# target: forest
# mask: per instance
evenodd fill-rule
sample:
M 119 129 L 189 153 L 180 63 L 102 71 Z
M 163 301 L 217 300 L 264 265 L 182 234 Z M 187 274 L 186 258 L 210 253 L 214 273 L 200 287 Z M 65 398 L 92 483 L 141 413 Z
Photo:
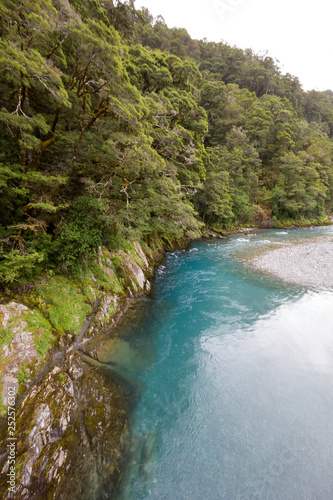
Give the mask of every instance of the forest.
M 192 39 L 185 29 L 169 28 L 162 17 L 153 18 L 147 9 L 137 10 L 133 1 L 99 0 L 1 0 L 0 10 L 0 287 L 4 290 L 23 286 L 45 273 L 71 273 L 85 260 L 93 258 L 99 247 L 118 248 L 127 240 L 149 241 L 153 237 L 172 239 L 199 237 L 203 228 L 219 230 L 243 226 L 281 227 L 285 225 L 323 223 L 333 208 L 333 91 L 304 91 L 298 77 L 281 73 L 277 62 L 268 54 L 259 54 L 221 43 Z

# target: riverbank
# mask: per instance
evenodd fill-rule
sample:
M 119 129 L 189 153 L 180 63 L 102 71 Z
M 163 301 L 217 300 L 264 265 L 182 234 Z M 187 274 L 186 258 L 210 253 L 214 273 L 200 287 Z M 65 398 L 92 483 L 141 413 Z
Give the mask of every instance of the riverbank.
M 250 264 L 261 271 L 269 273 L 286 282 L 302 286 L 310 286 L 328 288 L 333 288 L 333 237 L 327 237 L 312 241 L 289 243 L 282 247 L 270 250 L 250 260 Z
M 50 277 L 36 284 L 34 296 L 19 295 L 11 302 L 0 305 L 0 318 L 6 342 L 1 354 L 0 388 L 4 397 L 9 386 L 22 387 L 16 399 L 17 437 L 17 492 L 23 500 L 37 492 L 36 500 L 47 493 L 49 498 L 96 498 L 102 491 L 110 493 L 117 483 L 128 451 L 129 438 L 128 415 L 134 405 L 127 382 L 116 376 L 114 381 L 106 380 L 102 369 L 103 359 L 97 352 L 102 343 L 115 336 L 113 326 L 117 325 L 137 296 L 149 293 L 154 266 L 159 263 L 166 251 L 185 247 L 188 241 L 172 242 L 157 240 L 146 246 L 134 243 L 123 249 L 112 253 L 102 248 L 99 253 L 98 262 L 86 269 L 80 281 L 70 280 L 64 276 Z M 4 498 L 10 498 L 5 481 L 8 463 L 5 447 L 7 421 L 3 419 L 0 432 L 4 445 L 0 450 L 0 469 L 3 480 L 0 492 Z M 206 231 L 202 236 L 206 238 L 223 238 L 232 234 L 253 232 L 256 228 L 242 228 L 228 234 Z M 253 265 L 260 265 L 266 273 L 264 261 Z M 286 258 L 282 256 L 277 261 L 285 264 Z M 100 457 L 106 454 L 109 459 L 102 461 Z M 271 261 L 267 267 L 275 270 Z M 100 443 L 106 443 L 108 452 Z M 4 407 L 9 403 L 3 398 Z
M 156 239 L 149 246 L 134 242 L 114 252 L 101 248 L 96 261 L 86 268 L 80 277 L 75 279 L 64 276 L 44 277 L 40 283 L 35 283 L 32 294 L 18 294 L 10 301 L 4 300 L 0 307 L 0 332 L 3 339 L 0 360 L 0 386 L 2 401 L 0 464 L 1 479 L 0 492 L 2 498 L 36 498 L 90 499 L 102 496 L 108 498 L 113 493 L 126 458 L 130 439 L 128 425 L 128 416 L 133 404 L 130 387 L 120 376 L 106 374 L 104 367 L 89 355 L 92 349 L 114 334 L 112 327 L 120 322 L 134 298 L 149 293 L 154 266 L 159 263 L 165 251 L 185 246 L 186 242 L 169 242 Z M 10 490 L 6 480 L 10 471 L 7 446 L 10 431 L 15 438 L 15 490 Z M 10 429 L 4 412 L 15 401 L 15 420 Z

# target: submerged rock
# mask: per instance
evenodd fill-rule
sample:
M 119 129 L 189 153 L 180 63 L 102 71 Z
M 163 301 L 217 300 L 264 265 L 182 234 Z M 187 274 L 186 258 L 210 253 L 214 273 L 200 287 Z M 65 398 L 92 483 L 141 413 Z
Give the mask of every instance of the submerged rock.
M 152 428 L 149 434 L 146 435 L 144 444 L 142 450 L 141 461 L 140 465 L 141 475 L 146 491 L 147 491 L 155 474 L 157 463 L 158 456 L 157 449 L 157 436 L 156 429 Z
M 133 500 L 135 494 L 137 494 L 139 488 L 142 497 L 150 495 L 150 489 L 152 486 L 156 471 L 158 458 L 157 437 L 156 429 L 153 427 L 147 435 L 139 437 L 138 436 L 133 439 L 130 455 L 127 463 L 122 483 L 120 489 L 122 500 Z M 137 482 L 139 477 L 140 481 L 140 487 Z
M 130 342 L 120 338 L 115 338 L 107 341 L 97 352 L 97 359 L 103 363 L 112 363 L 118 365 L 136 372 L 141 372 L 145 370 L 150 363 L 148 359 L 138 353 L 138 350 L 131 346 Z

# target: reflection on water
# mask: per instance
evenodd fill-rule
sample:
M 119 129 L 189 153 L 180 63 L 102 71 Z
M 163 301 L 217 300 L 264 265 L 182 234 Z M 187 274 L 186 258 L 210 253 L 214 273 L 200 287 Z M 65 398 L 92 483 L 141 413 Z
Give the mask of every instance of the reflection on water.
M 241 263 L 248 255 L 264 247 L 284 241 L 332 234 L 331 227 L 312 230 L 282 231 L 260 231 L 256 234 L 230 238 L 222 241 L 197 242 L 188 250 L 167 255 L 165 264 L 157 273 L 153 297 L 146 302 L 148 314 L 119 341 L 105 348 L 105 360 L 131 372 L 143 386 L 141 397 L 131 424 L 133 435 L 133 452 L 126 471 L 120 498 L 130 500 L 151 499 L 156 500 L 247 499 L 282 500 L 327 500 L 333 497 L 333 478 L 330 470 L 333 457 L 333 306 L 333 292 L 290 286 L 258 273 Z

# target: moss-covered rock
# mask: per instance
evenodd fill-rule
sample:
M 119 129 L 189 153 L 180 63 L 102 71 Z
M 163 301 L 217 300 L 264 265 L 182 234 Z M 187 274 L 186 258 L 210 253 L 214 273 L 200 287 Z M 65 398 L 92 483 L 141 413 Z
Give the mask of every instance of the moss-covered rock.
M 52 332 L 51 324 L 43 317 L 39 311 L 33 311 L 24 305 L 16 302 L 11 302 L 5 305 L 0 305 L 0 335 L 1 339 L 0 356 L 0 382 L 2 386 L 2 400 L 4 405 L 6 405 L 8 389 L 9 384 L 15 387 L 17 393 L 20 384 L 29 378 L 32 365 L 39 362 L 47 352 L 51 346 L 55 338 Z
M 116 315 L 121 303 L 121 299 L 119 296 L 108 293 L 106 293 L 102 299 L 98 309 L 98 311 L 91 326 L 90 327 L 88 333 L 91 337 L 92 334 L 96 335 L 100 329 L 104 327 L 107 324 L 113 323 Z
M 81 499 L 101 498 L 106 491 L 110 497 L 117 481 L 127 449 L 129 436 L 126 413 L 128 409 L 130 397 L 126 387 L 83 361 L 78 352 L 73 352 L 68 355 L 62 368 L 55 367 L 52 372 L 46 375 L 40 383 L 33 388 L 17 406 L 17 457 L 16 498 L 27 499 Z M 10 498 L 5 480 L 7 472 L 6 446 L 5 441 L 0 451 L 2 457 L 0 494 L 2 498 Z
M 110 338 L 110 330 L 107 325 L 117 322 L 127 310 L 132 299 L 125 298 L 146 294 L 150 289 L 148 277 L 152 276 L 154 266 L 163 257 L 163 244 L 174 249 L 176 242 L 163 243 L 158 237 L 151 244 L 129 243 L 123 249 L 111 252 L 101 247 L 95 261 L 84 264 L 82 272 L 75 276 L 55 276 L 46 278 L 36 285 L 34 292 L 24 299 L 29 307 L 15 302 L 0 307 L 2 350 L 2 365 L 0 362 L 0 391 L 6 391 L 8 384 L 22 382 L 31 375 L 30 364 L 35 363 L 35 368 L 56 341 L 63 351 L 54 352 L 46 367 L 34 372 L 40 377 L 27 381 L 31 384 L 17 404 L 17 486 L 15 497 L 25 499 L 75 499 L 110 498 L 120 475 L 121 468 L 127 454 L 128 438 L 127 415 L 130 402 L 130 387 L 137 382 L 126 365 L 144 366 L 144 358 L 139 362 L 127 341 L 117 344 L 114 365 L 113 379 L 99 368 L 83 361 L 78 348 L 95 353 L 96 347 Z M 0 436 L 3 444 L 0 450 L 1 498 L 11 498 L 5 480 L 8 467 L 6 441 L 7 422 L 3 419 L 0 429 Z M 0 393 L 0 409 L 6 409 L 6 401 Z
M 55 329 L 61 332 L 78 333 L 82 327 L 87 317 L 92 311 L 91 305 L 87 303 L 87 299 L 79 286 L 69 279 L 62 276 L 56 276 L 41 284 L 36 286 L 36 292 L 39 298 L 47 304 L 49 321 Z
M 117 255 L 120 259 L 119 267 L 124 278 L 128 280 L 124 283 L 126 283 L 130 293 L 135 293 L 145 291 L 146 287 L 147 278 L 143 270 L 137 262 L 129 255 L 120 249 L 117 253 Z

